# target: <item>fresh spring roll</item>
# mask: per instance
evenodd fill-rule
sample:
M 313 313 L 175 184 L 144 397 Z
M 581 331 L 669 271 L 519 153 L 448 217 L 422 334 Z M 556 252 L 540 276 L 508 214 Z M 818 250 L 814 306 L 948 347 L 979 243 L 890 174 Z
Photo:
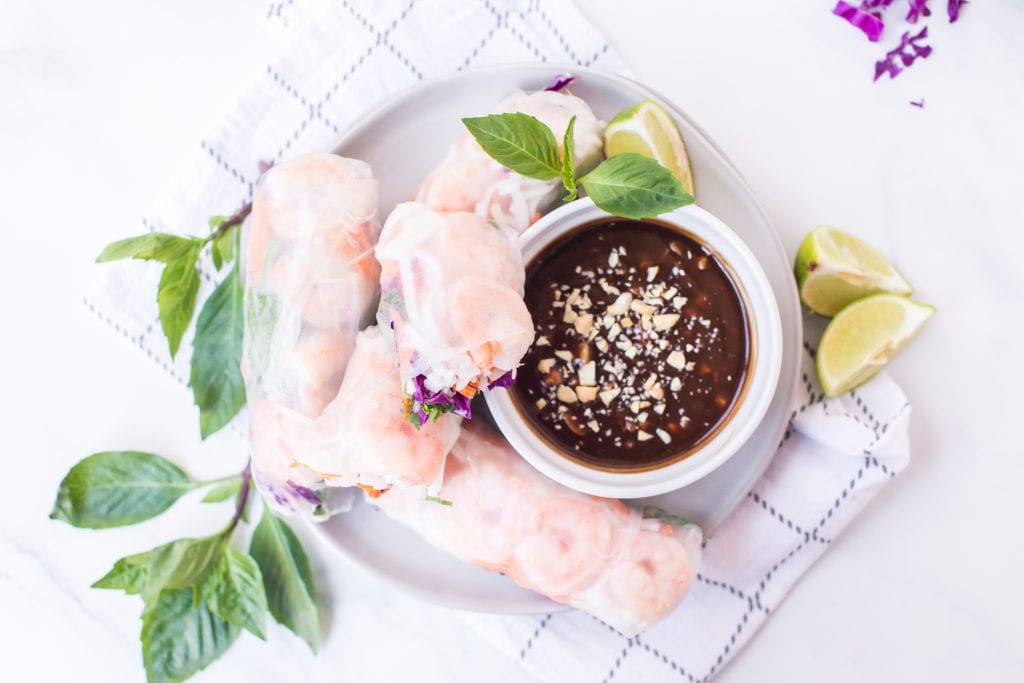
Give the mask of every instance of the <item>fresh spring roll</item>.
M 650 627 L 676 608 L 695 579 L 701 553 L 702 532 L 695 524 L 681 523 L 678 527 L 656 519 L 648 519 L 619 501 L 586 495 L 557 484 L 530 466 L 500 437 L 477 424 L 467 425 L 448 458 L 443 486 L 438 494 L 449 506 L 397 488 L 386 492 L 374 501 L 390 517 L 416 531 L 439 549 L 483 568 L 503 572 L 521 586 L 590 613 L 630 636 Z
M 400 371 L 401 387 L 410 399 L 407 408 L 423 423 L 440 413 L 451 412 L 470 418 L 469 400 L 477 390 L 496 384 L 506 386 L 534 337 L 532 320 L 523 300 L 524 266 L 513 234 L 469 212 L 441 213 L 415 201 L 397 205 L 385 223 L 375 254 L 381 265 L 381 300 L 378 312 L 378 324 L 393 340 Z
M 412 424 L 403 413 L 403 394 L 397 366 L 390 348 L 391 344 L 378 327 L 373 326 L 359 333 L 338 396 L 311 425 L 297 434 L 292 450 L 298 463 L 323 477 L 327 486 L 358 486 L 372 492 L 397 487 L 416 489 L 420 494 L 435 492 L 440 485 L 446 457 L 459 436 L 461 418 L 451 413 L 443 415 L 421 426 Z
M 372 252 L 381 228 L 377 219 L 378 185 L 366 163 L 329 154 L 307 154 L 272 167 L 262 179 L 254 195 L 247 235 L 244 311 L 243 369 L 250 415 L 253 473 L 262 490 L 283 509 L 304 509 L 318 505 L 318 497 L 312 489 L 320 485 L 322 477 L 297 463 L 289 446 L 296 433 L 308 427 L 337 395 L 358 330 L 372 317 L 380 270 Z
M 415 199 L 439 211 L 462 211 L 473 212 L 517 233 L 522 232 L 553 205 L 564 192 L 560 179 L 545 181 L 524 177 L 512 172 L 488 156 L 468 132 L 448 153 L 443 162 L 430 173 L 419 190 Z M 531 93 L 517 92 L 509 95 L 498 104 L 493 113 L 523 113 L 533 116 L 550 127 L 560 148 L 570 119 L 575 115 L 574 134 L 574 154 L 581 173 L 595 166 L 602 157 L 602 133 L 604 124 L 598 120 L 584 101 L 564 91 L 545 90 Z

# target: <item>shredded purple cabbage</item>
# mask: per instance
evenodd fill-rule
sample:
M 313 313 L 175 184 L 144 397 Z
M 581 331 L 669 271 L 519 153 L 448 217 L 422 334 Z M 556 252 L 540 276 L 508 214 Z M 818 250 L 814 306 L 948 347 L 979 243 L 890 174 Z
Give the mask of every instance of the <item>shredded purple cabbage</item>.
M 839 0 L 832 12 L 865 33 L 870 41 L 877 42 L 881 35 L 884 25 L 877 13 L 870 13 L 862 9 L 849 4 L 843 0 Z
M 426 410 L 432 407 L 439 409 L 443 412 L 451 412 L 467 419 L 472 419 L 470 398 L 454 390 L 444 391 L 431 391 L 425 387 L 426 376 L 421 374 L 413 379 L 412 405 L 411 410 L 417 416 L 420 426 L 425 425 L 430 418 L 430 413 Z
M 489 390 L 495 388 L 509 388 L 516 382 L 516 375 L 515 370 L 510 370 L 488 384 L 487 389 Z
M 575 80 L 575 76 L 568 73 L 557 76 L 545 89 L 547 91 L 560 91 Z
M 285 508 L 293 509 L 289 500 L 280 494 L 273 485 L 257 477 L 256 480 L 257 490 L 261 492 L 264 496 L 270 496 L 277 505 Z
M 903 32 L 899 46 L 887 52 L 884 58 L 876 63 L 874 79 L 876 82 L 883 74 L 888 74 L 890 78 L 895 78 L 904 68 L 909 67 L 918 59 L 926 59 L 931 53 L 933 49 L 929 46 L 917 44 L 928 36 L 928 30 L 926 26 L 915 35 L 911 37 L 910 32 Z M 902 63 L 902 67 L 897 62 Z
M 854 6 L 844 0 L 839 0 L 832 12 L 863 32 L 873 42 L 878 42 L 884 29 L 883 10 L 891 6 L 896 0 L 861 0 L 859 6 Z M 885 54 L 884 58 L 876 62 L 874 80 L 876 81 L 883 75 L 888 74 L 890 78 L 894 78 L 918 59 L 927 58 L 931 53 L 932 47 L 918 43 L 927 37 L 927 27 L 923 27 L 917 34 L 911 36 L 909 32 L 903 34 L 899 45 Z M 928 5 L 929 0 L 906 0 L 908 9 L 905 19 L 909 24 L 916 24 L 923 17 L 930 17 L 932 13 Z M 964 5 L 968 4 L 968 0 L 947 0 L 947 13 L 950 23 L 957 21 Z M 913 106 L 923 108 L 924 104 L 923 98 L 919 103 L 912 101 Z
M 927 17 L 931 15 L 931 12 L 927 6 L 928 0 L 908 0 L 909 7 L 906 19 L 909 23 L 916 23 L 921 16 Z
M 967 4 L 967 0 L 948 0 L 947 9 L 947 13 L 950 23 L 956 22 L 958 18 L 963 6 Z
M 887 7 L 895 2 L 895 0 L 865 0 L 860 3 L 860 8 L 867 12 L 869 12 L 875 16 L 882 17 L 882 11 L 878 8 L 883 7 Z
M 295 483 L 289 479 L 286 482 L 287 486 L 296 494 L 306 501 L 314 505 L 320 505 L 322 502 L 318 494 L 312 490 L 308 488 Z
M 923 109 L 925 105 L 925 101 L 922 97 L 920 100 L 914 101 L 915 100 L 910 101 L 910 105 L 919 108 Z

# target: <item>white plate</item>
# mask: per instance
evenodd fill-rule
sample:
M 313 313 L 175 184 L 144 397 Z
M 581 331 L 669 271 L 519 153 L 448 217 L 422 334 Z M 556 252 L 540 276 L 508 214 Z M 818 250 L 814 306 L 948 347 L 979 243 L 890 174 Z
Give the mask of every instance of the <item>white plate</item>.
M 571 72 L 578 75 L 570 90 L 588 102 L 598 117 L 606 121 L 620 110 L 644 98 L 662 103 L 677 121 L 690 154 L 698 202 L 732 227 L 754 252 L 771 282 L 781 315 L 783 335 L 783 363 L 777 391 L 765 418 L 745 446 L 724 465 L 696 483 L 649 500 L 668 510 L 698 521 L 710 533 L 742 499 L 764 470 L 778 446 L 787 423 L 797 375 L 802 321 L 789 261 L 764 208 L 729 160 L 679 108 L 643 85 L 623 77 L 572 66 L 535 63 L 498 66 L 463 72 L 422 84 L 396 96 L 369 114 L 337 144 L 336 153 L 368 161 L 381 182 L 381 211 L 386 216 L 396 203 L 409 199 L 420 182 L 464 131 L 460 118 L 489 113 L 490 108 L 512 89 L 533 90 L 545 87 L 557 73 Z M 322 524 L 311 524 L 316 535 L 327 545 L 358 566 L 392 584 L 426 600 L 463 609 L 508 613 L 550 612 L 564 607 L 519 587 L 505 577 L 454 560 L 361 501 L 350 513 L 339 515 Z

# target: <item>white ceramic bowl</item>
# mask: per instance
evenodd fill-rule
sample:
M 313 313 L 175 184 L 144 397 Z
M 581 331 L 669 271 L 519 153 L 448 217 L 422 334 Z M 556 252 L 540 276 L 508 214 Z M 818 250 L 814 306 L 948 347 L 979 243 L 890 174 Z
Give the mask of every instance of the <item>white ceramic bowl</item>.
M 595 495 L 616 498 L 637 498 L 657 495 L 683 487 L 705 476 L 726 462 L 749 438 L 764 416 L 776 390 L 782 360 L 782 334 L 779 311 L 768 279 L 752 252 L 728 226 L 704 209 L 691 205 L 660 216 L 657 220 L 679 228 L 707 246 L 726 266 L 744 302 L 750 333 L 750 366 L 738 400 L 726 417 L 724 426 L 687 457 L 658 468 L 636 472 L 616 472 L 587 467 L 568 458 L 531 428 L 515 404 L 511 391 L 486 392 L 488 406 L 500 430 L 517 451 L 535 467 L 550 478 L 574 489 Z M 547 246 L 578 226 L 609 216 L 589 199 L 581 199 L 555 210 L 540 220 L 520 236 L 520 244 L 525 262 L 529 263 Z

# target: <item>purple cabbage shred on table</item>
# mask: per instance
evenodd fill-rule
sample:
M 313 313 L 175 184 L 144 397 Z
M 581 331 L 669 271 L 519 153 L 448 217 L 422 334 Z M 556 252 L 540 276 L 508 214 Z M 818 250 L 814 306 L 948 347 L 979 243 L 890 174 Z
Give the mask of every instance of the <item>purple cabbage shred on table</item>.
M 890 78 L 894 78 L 905 68 L 910 66 L 918 59 L 925 59 L 932 53 L 932 47 L 918 43 L 928 37 L 928 30 L 925 26 L 916 34 L 911 37 L 910 32 L 904 32 L 899 45 L 886 53 L 883 59 L 876 62 L 874 80 L 878 80 L 883 75 L 888 74 Z
M 927 5 L 928 0 L 908 0 L 909 5 L 908 12 L 906 19 L 909 23 L 916 23 L 921 16 L 927 17 L 931 15 L 931 12 Z
M 958 20 L 962 6 L 968 4 L 966 0 L 948 0 L 947 9 L 947 13 L 950 24 Z
M 922 97 L 920 100 L 914 100 L 910 101 L 910 105 L 918 108 L 923 109 L 925 105 L 925 101 Z
M 843 0 L 839 0 L 833 10 L 834 14 L 842 18 L 866 34 L 870 41 L 875 42 L 879 41 L 884 25 L 878 12 L 872 13 L 864 10 L 863 5 L 859 8 L 849 4 Z
M 895 0 L 861 0 L 860 5 L 855 6 L 843 0 L 839 0 L 831 12 L 860 30 L 873 42 L 878 42 L 884 29 L 883 10 L 892 5 Z M 883 74 L 888 74 L 890 78 L 894 78 L 918 59 L 928 58 L 933 48 L 917 43 L 928 35 L 926 26 L 914 36 L 910 36 L 909 32 L 904 33 L 898 46 L 886 53 L 884 58 L 876 62 L 874 80 L 877 81 Z M 917 23 L 921 17 L 929 17 L 932 13 L 928 5 L 928 0 L 907 0 L 908 11 L 905 20 L 911 24 Z M 967 4 L 967 0 L 947 0 L 947 13 L 950 23 L 957 21 L 963 6 Z M 923 99 L 921 103 L 911 102 L 912 105 L 923 108 Z

